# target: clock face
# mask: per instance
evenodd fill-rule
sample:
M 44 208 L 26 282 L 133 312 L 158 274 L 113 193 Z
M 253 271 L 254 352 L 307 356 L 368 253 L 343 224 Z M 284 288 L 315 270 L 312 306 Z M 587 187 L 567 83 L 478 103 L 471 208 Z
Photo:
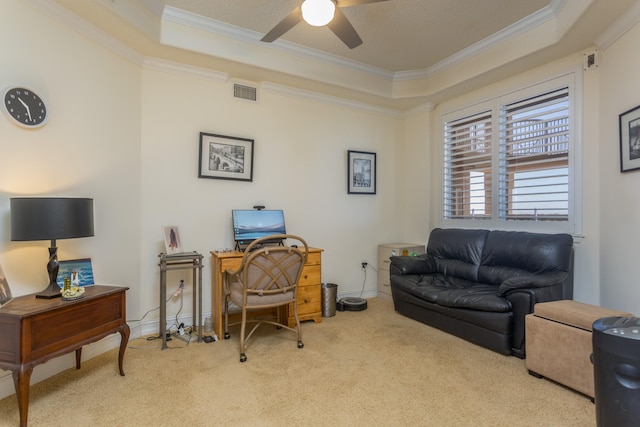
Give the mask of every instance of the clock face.
M 48 113 L 44 102 L 40 96 L 30 89 L 21 87 L 13 87 L 5 90 L 3 100 L 5 112 L 12 121 L 17 124 L 29 128 L 36 128 L 44 125 L 48 118 Z

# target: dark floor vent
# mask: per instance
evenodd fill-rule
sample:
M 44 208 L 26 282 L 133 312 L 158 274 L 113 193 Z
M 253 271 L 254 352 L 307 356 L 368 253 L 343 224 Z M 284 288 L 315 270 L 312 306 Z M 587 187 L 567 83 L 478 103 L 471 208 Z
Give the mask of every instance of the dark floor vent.
M 234 84 L 234 97 L 237 98 L 252 101 L 257 101 L 257 89 L 258 88 L 239 84 Z

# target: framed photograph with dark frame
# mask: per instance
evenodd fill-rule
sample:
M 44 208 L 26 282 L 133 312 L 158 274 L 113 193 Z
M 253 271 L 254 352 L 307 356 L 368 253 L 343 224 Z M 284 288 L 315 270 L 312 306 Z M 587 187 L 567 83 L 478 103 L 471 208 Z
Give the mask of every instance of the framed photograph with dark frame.
M 94 285 L 95 284 L 91 260 L 90 258 L 80 259 L 59 261 L 59 269 L 57 279 L 58 286 L 62 289 L 64 285 L 64 279 L 67 278 L 71 279 L 71 286 L 79 286 L 81 287 Z
M 348 150 L 348 169 L 347 173 L 348 185 L 348 194 L 376 194 L 376 153 Z
M 640 169 L 640 105 L 630 110 L 619 115 L 620 137 L 620 164 L 621 172 L 626 172 Z
M 231 180 L 252 181 L 253 177 L 253 166 L 254 140 L 250 139 L 205 133 L 200 132 L 199 155 L 199 178 L 226 179 Z

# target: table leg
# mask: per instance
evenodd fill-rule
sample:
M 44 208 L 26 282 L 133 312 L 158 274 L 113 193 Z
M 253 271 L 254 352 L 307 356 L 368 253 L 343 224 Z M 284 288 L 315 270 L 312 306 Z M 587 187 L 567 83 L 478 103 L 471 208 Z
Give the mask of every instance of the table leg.
M 33 369 L 31 366 L 22 365 L 19 369 L 13 371 L 14 386 L 15 386 L 19 409 L 20 419 L 20 427 L 26 427 L 27 425 L 30 386 L 30 379 Z
M 130 334 L 130 330 L 129 326 L 125 323 L 120 328 L 119 332 L 121 335 L 121 341 L 119 351 L 118 360 L 119 370 L 121 376 L 125 376 L 123 368 L 124 355 L 128 342 Z

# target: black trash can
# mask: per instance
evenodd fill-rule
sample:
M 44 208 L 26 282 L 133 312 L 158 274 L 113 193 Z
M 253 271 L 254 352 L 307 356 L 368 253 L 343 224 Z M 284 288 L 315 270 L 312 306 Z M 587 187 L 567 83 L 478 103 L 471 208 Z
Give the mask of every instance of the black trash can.
M 322 317 L 330 317 L 335 316 L 336 312 L 337 288 L 338 284 L 328 283 L 322 283 L 321 287 L 322 295 Z
M 640 426 L 640 370 L 640 318 L 634 317 L 605 317 L 594 322 L 592 329 L 595 400 L 597 427 L 613 427 Z

